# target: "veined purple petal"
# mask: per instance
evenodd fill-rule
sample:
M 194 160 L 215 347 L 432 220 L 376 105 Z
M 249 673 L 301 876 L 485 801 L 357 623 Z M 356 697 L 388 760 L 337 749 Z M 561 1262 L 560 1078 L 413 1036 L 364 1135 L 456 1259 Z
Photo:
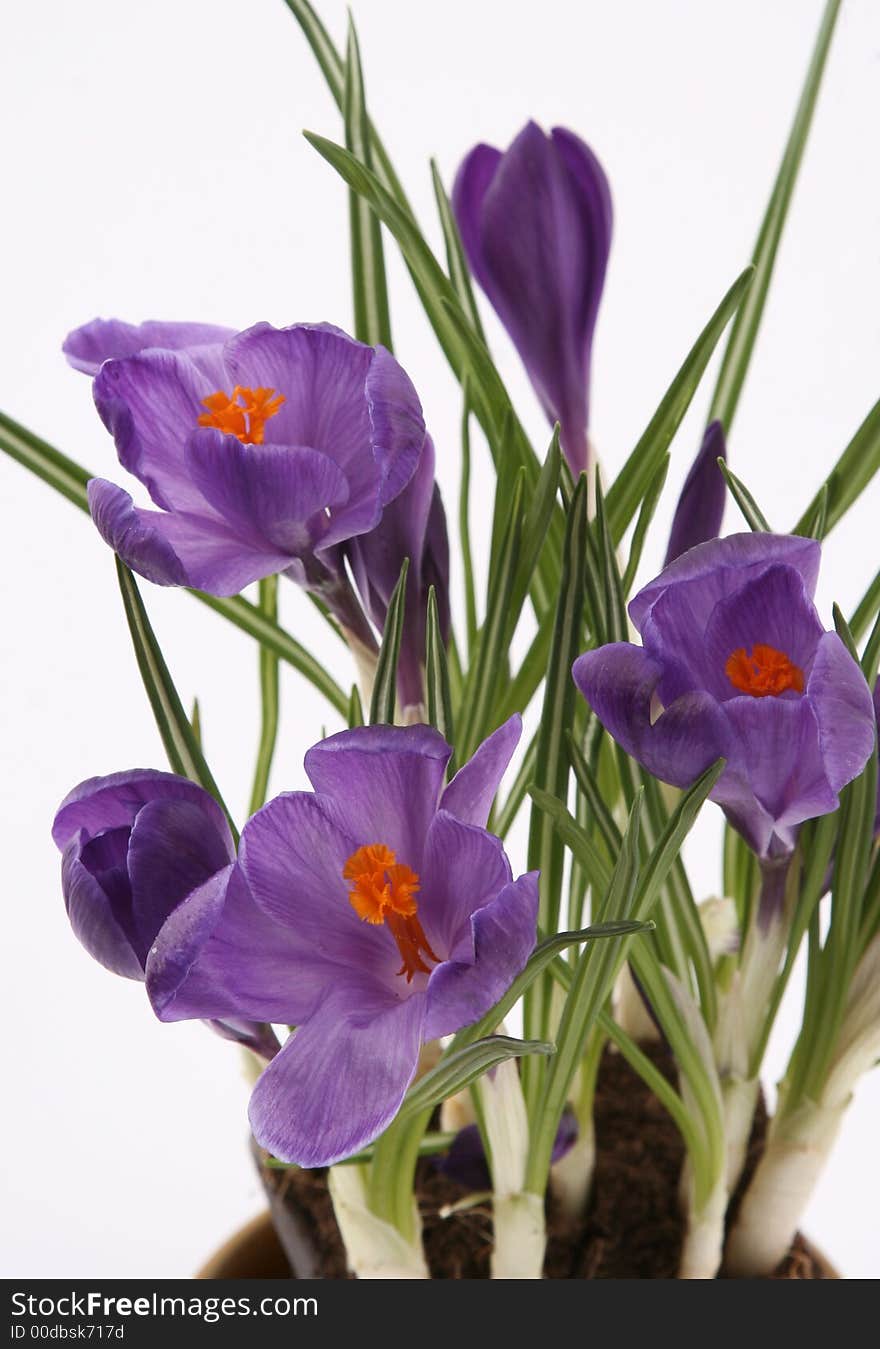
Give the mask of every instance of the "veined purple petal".
M 163 927 L 147 963 L 147 989 L 157 1016 L 166 1021 L 203 1017 L 216 1018 L 243 1017 L 249 1021 L 299 1025 L 307 1020 L 328 990 L 339 983 L 340 967 L 323 961 L 314 953 L 305 959 L 302 940 L 295 927 L 278 923 L 254 902 L 240 866 L 219 873 L 191 895 L 173 913 Z M 181 965 L 186 972 L 185 983 L 180 978 Z
M 428 984 L 424 1038 L 428 1040 L 452 1033 L 482 1016 L 501 998 L 524 967 L 535 945 L 538 904 L 538 872 L 530 872 L 509 883 L 487 904 L 474 912 L 471 918 L 474 952 L 473 960 L 449 960 L 437 967 Z
M 613 643 L 583 654 L 573 665 L 574 681 L 606 729 L 623 748 L 655 776 L 678 787 L 689 787 L 717 758 L 730 756 L 732 736 L 724 715 L 713 696 L 701 691 L 690 692 L 675 700 L 652 721 L 652 701 L 664 670 L 642 649 L 627 643 Z
M 425 837 L 437 806 L 451 749 L 439 733 L 428 726 L 395 727 L 378 725 L 335 734 L 310 749 L 305 758 L 305 770 L 316 791 L 333 799 L 343 812 L 349 832 L 355 837 L 357 846 L 381 842 L 395 851 L 398 860 L 419 872 Z
M 476 911 L 491 901 L 511 880 L 510 866 L 500 840 L 479 827 L 463 823 L 441 808 L 435 816 L 428 830 L 423 857 L 419 901 L 419 917 L 436 954 L 473 963 L 473 934 L 469 920 Z
M 211 877 L 228 866 L 235 856 L 228 839 L 207 825 L 206 816 L 200 803 L 164 799 L 151 801 L 140 810 L 132 828 L 128 847 L 127 868 L 131 885 L 133 922 L 140 944 L 139 953 L 146 965 L 147 954 L 164 922 L 183 899 Z
M 93 520 L 103 539 L 131 569 L 155 584 L 175 586 L 185 585 L 219 595 L 235 595 L 254 581 L 284 570 L 292 560 L 289 554 L 273 549 L 271 544 L 259 545 L 235 531 L 221 519 L 146 510 L 135 507 L 129 494 L 114 484 L 93 478 L 88 486 L 89 504 Z
M 819 640 L 807 687 L 807 694 L 816 718 L 824 770 L 832 790 L 836 793 L 861 773 L 875 744 L 877 695 L 873 698 L 863 674 L 836 633 L 827 632 Z
M 159 799 L 193 802 L 205 813 L 207 825 L 217 831 L 231 851 L 232 841 L 225 815 L 215 800 L 200 786 L 176 774 L 146 769 L 136 769 L 84 780 L 61 801 L 52 826 L 52 838 L 61 850 L 80 829 L 91 835 L 124 826 L 131 826 L 140 810 L 147 802 Z
M 121 905 L 117 896 L 107 892 L 80 859 L 81 848 L 88 842 L 85 829 L 69 836 L 63 850 L 62 863 L 62 889 L 69 919 L 75 935 L 92 957 L 113 973 L 131 979 L 143 979 L 143 969 L 133 946 L 129 913 L 124 897 Z
M 469 761 L 460 768 L 444 792 L 440 802 L 441 808 L 465 823 L 485 827 L 498 787 L 519 742 L 522 731 L 522 720 L 519 714 L 514 714 L 486 739 L 477 749 Z
M 726 448 L 723 424 L 715 419 L 706 429 L 696 457 L 683 486 L 673 520 L 665 562 L 667 566 L 682 554 L 697 545 L 716 538 L 720 532 L 726 497 L 726 484 L 717 462 L 719 458 L 726 459 Z
M 821 557 L 821 547 L 815 540 L 765 532 L 746 532 L 708 541 L 689 550 L 667 566 L 656 579 L 644 587 L 629 604 L 629 614 L 639 633 L 644 633 L 644 625 L 652 606 L 663 592 L 673 585 L 689 585 L 688 595 L 692 597 L 694 630 L 699 633 L 717 603 L 775 562 L 796 568 L 802 576 L 806 593 L 810 598 L 814 594 Z
M 104 361 L 135 355 L 146 349 L 187 350 L 198 364 L 203 354 L 202 349 L 219 346 L 233 334 L 234 330 L 213 325 L 184 322 L 149 321 L 136 325 L 114 319 L 96 319 L 70 332 L 63 344 L 63 350 L 69 364 L 75 369 L 92 376 L 96 375 Z
M 322 452 L 303 447 L 273 444 L 250 445 L 214 429 L 204 428 L 193 433 L 184 451 L 190 476 L 210 507 L 257 550 L 274 549 L 278 555 L 301 555 L 320 545 L 328 531 L 327 512 L 345 507 L 349 492 L 348 483 L 338 466 Z
M 387 926 L 365 924 L 354 911 L 349 899 L 350 885 L 342 876 L 346 861 L 361 845 L 385 841 L 379 834 L 354 838 L 347 830 L 348 820 L 333 800 L 301 791 L 279 796 L 265 806 L 244 827 L 240 849 L 240 864 L 255 901 L 265 914 L 287 930 L 287 948 L 292 957 L 297 948 L 302 966 L 315 961 L 336 966 L 338 975 L 343 966 L 365 972 L 383 987 L 391 986 L 401 958 Z
M 425 1006 L 424 996 L 416 995 L 385 1009 L 360 1026 L 348 1019 L 349 1000 L 342 992 L 330 992 L 319 1010 L 297 1030 L 259 1078 L 250 1102 L 250 1121 L 257 1142 L 278 1158 L 308 1168 L 328 1166 L 370 1144 L 387 1126 L 397 1112 L 417 1067 Z
M 198 417 L 206 411 L 201 400 L 216 389 L 185 352 L 151 350 L 126 359 L 106 361 L 100 369 L 93 386 L 96 407 L 108 431 L 113 435 L 120 463 L 144 484 L 156 506 L 199 514 L 209 514 L 204 498 L 187 473 L 184 451 L 188 437 L 199 425 Z

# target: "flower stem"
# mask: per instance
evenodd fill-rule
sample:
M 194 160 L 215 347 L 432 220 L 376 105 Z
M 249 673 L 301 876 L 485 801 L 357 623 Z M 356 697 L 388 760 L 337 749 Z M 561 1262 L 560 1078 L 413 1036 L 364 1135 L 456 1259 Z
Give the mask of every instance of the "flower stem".
M 249 810 L 251 816 L 265 803 L 271 769 L 277 738 L 279 715 L 279 661 L 277 655 L 262 644 L 259 653 L 259 666 L 261 705 L 261 730 Z M 277 602 L 278 576 L 270 576 L 259 581 L 259 611 L 273 623 L 277 622 Z

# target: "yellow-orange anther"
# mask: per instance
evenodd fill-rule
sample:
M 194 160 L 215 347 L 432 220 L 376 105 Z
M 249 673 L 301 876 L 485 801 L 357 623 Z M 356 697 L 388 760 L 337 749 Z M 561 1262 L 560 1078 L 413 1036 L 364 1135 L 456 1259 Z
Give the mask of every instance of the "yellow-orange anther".
M 419 875 L 406 864 L 397 862 L 395 852 L 382 843 L 361 846 L 347 860 L 343 869 L 343 878 L 351 883 L 349 894 L 350 903 L 359 917 L 371 925 L 387 925 L 399 949 L 403 962 L 400 971 L 409 983 L 417 971 L 429 974 L 430 968 L 425 959 L 437 964 L 439 960 L 431 948 L 417 915 L 416 895 L 420 888 Z
M 201 401 L 208 411 L 198 417 L 198 425 L 205 427 L 211 427 L 233 435 L 246 444 L 263 444 L 266 421 L 276 414 L 285 401 L 284 396 L 267 387 L 252 388 L 236 385 L 231 395 L 221 390 L 210 395 Z
M 804 672 L 782 652 L 767 644 L 755 644 L 748 655 L 744 647 L 736 649 L 727 660 L 724 670 L 731 682 L 738 691 L 754 697 L 778 696 L 789 689 L 801 694 L 804 689 Z

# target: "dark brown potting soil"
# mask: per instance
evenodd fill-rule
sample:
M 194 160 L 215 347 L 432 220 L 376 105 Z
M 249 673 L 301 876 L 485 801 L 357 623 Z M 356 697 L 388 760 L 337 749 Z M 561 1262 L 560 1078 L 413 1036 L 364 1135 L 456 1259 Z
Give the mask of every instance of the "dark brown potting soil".
M 608 1048 L 601 1064 L 595 1105 L 596 1165 L 591 1202 L 584 1221 L 573 1225 L 564 1221 L 550 1198 L 547 1208 L 548 1242 L 545 1275 L 549 1278 L 676 1278 L 683 1234 L 677 1191 L 684 1153 L 680 1133 L 662 1106 L 619 1054 Z M 299 1277 L 347 1278 L 345 1257 L 323 1172 L 262 1169 L 277 1229 Z M 466 1198 L 467 1191 L 422 1159 L 417 1175 L 417 1196 L 422 1217 L 427 1260 L 433 1278 L 488 1278 L 492 1243 L 491 1208 L 483 1203 L 441 1218 L 441 1210 Z M 826 1275 L 800 1236 L 789 1255 L 771 1278 L 816 1279 Z M 732 1215 L 760 1155 L 767 1117 L 761 1104 L 757 1115 L 744 1176 L 731 1208 Z M 669 1055 L 660 1047 L 644 1046 L 667 1076 L 672 1072 Z

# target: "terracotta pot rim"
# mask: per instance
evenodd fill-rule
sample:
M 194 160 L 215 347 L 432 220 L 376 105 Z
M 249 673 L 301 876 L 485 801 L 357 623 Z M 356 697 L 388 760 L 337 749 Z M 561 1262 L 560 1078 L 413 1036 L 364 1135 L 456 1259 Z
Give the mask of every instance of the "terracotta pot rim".
M 280 1277 L 294 1278 L 281 1251 L 269 1211 L 258 1214 L 229 1237 L 208 1260 L 195 1275 L 196 1279 Z M 805 1238 L 804 1243 L 820 1268 L 825 1278 L 840 1279 L 840 1274 L 820 1249 L 811 1241 Z M 272 1273 L 267 1275 L 265 1271 L 266 1261 L 271 1265 Z M 254 1271 L 255 1263 L 259 1272 Z

